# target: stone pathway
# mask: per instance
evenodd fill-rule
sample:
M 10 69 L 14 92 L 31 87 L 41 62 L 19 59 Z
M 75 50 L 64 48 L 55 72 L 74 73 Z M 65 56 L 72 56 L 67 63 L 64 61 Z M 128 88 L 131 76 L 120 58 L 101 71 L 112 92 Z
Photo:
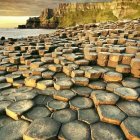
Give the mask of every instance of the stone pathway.
M 22 39 L 9 39 L 4 41 L 4 45 L 0 47 L 0 140 L 15 140 L 19 139 L 30 140 L 28 139 L 37 140 L 57 139 L 64 140 L 140 140 L 140 30 L 140 20 L 134 20 L 130 21 L 122 21 L 94 24 L 80 25 L 56 31 L 54 34 L 41 35 L 37 37 L 29 37 Z

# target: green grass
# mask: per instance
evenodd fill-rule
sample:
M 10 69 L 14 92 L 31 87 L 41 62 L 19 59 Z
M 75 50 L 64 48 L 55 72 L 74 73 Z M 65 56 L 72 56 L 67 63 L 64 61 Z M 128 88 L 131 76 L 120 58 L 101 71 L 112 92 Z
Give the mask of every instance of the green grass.
M 120 16 L 120 17 L 117 18 L 113 13 L 112 10 L 108 9 L 103 10 L 99 9 L 91 9 L 83 11 L 82 10 L 74 11 L 69 11 L 62 16 L 64 17 L 59 17 L 59 27 L 66 27 L 73 26 L 77 24 L 84 24 L 96 22 L 100 22 L 113 21 L 117 21 L 119 19 L 133 19 L 140 18 L 140 5 L 134 2 L 134 3 L 131 1 L 127 1 L 129 2 L 119 3 L 121 4 L 125 7 L 127 7 L 127 11 L 126 9 L 124 13 L 123 10 L 123 6 L 122 8 L 122 12 Z
M 65 15 L 64 16 L 59 18 L 59 27 L 64 27 L 73 26 L 77 24 L 84 24 L 96 22 L 114 21 L 118 20 L 117 19 L 113 14 L 111 10 L 87 10 L 85 11 L 80 11 L 72 12 L 72 11 L 65 13 Z
M 130 4 L 129 6 L 131 10 L 132 9 L 133 10 L 128 11 L 127 15 L 123 18 L 133 19 L 140 18 L 140 5 L 136 4 L 132 3 L 134 4 Z
M 113 21 L 117 21 L 118 20 L 116 16 L 114 16 L 111 10 L 100 10 L 96 17 L 96 22 L 100 22 Z
M 83 11 L 81 10 L 77 10 L 77 9 L 73 11 L 71 9 L 64 14 L 63 16 L 59 17 L 53 17 L 48 19 L 47 16 L 45 20 L 49 23 L 58 23 L 58 27 L 62 27 L 62 28 L 71 26 L 75 26 L 77 24 L 85 24 L 99 22 L 113 21 L 117 21 L 119 19 L 133 19 L 140 18 L 140 5 L 136 4 L 138 3 L 134 3 L 131 1 L 127 1 L 129 2 L 125 2 L 119 3 L 120 8 L 123 8 L 121 9 L 115 9 L 117 10 L 121 10 L 120 12 L 120 16 L 117 18 L 113 13 L 113 11 L 108 8 L 104 9 L 105 10 L 99 9 L 87 9 Z

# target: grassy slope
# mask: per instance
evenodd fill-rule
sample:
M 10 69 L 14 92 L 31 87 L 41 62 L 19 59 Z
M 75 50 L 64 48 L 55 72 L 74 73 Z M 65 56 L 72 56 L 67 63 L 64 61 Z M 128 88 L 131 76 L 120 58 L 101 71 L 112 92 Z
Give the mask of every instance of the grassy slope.
M 132 13 L 130 10 L 124 18 L 135 19 L 136 18 L 140 18 L 140 5 L 136 4 L 132 3 L 134 4 L 129 5 L 131 9 L 132 8 L 134 11 Z
M 112 21 L 116 21 L 117 19 L 113 14 L 111 10 L 88 10 L 84 11 L 80 11 L 72 12 L 65 13 L 65 15 L 63 17 L 59 18 L 59 27 L 64 27 L 73 26 L 77 24 L 83 24 L 97 22 L 107 21 L 111 20 Z
M 65 14 L 64 16 L 59 18 L 59 27 L 64 27 L 73 26 L 77 24 L 83 24 L 97 22 L 115 21 L 118 20 L 117 17 L 114 16 L 111 10 L 107 9 L 105 10 L 94 10 L 78 11 L 74 12 L 70 11 L 66 13 Z M 126 15 L 124 15 L 124 19 L 131 19 L 140 18 L 140 6 L 139 6 L 136 4 L 131 4 L 133 5 L 129 5 L 130 9 L 132 9 L 132 12 L 131 10 L 126 13 Z

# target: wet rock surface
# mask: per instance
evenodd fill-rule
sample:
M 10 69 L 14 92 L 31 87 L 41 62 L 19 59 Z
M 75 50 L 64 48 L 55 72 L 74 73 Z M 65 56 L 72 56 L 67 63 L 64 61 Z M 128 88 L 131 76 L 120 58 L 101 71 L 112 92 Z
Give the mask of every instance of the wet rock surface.
M 91 140 L 89 139 L 97 140 L 123 140 L 127 139 L 131 140 L 136 139 L 140 139 L 139 125 L 140 115 L 140 60 L 139 53 L 140 41 L 140 33 L 137 29 L 140 25 L 140 20 L 111 22 L 94 24 L 80 25 L 75 27 L 71 27 L 61 30 L 57 30 L 54 34 L 41 35 L 37 37 L 29 37 L 22 39 L 13 40 L 12 45 L 8 40 L 4 40 L 4 44 L 0 49 L 0 139 L 5 140 L 26 139 L 38 139 L 40 140 L 53 139 Z

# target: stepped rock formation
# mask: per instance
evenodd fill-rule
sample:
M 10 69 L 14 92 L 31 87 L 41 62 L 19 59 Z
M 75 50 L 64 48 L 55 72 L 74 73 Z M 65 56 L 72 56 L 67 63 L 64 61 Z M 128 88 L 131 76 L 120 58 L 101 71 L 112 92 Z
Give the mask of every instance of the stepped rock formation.
M 111 0 L 113 1 L 94 3 L 65 3 L 59 4 L 59 6 L 58 7 L 54 9 L 50 9 L 48 8 L 43 11 L 39 17 L 35 18 L 30 18 L 27 22 L 26 27 L 29 28 L 53 28 L 62 27 L 73 26 L 77 24 L 85 24 L 89 23 L 96 22 L 114 21 L 122 19 L 130 19 L 139 18 L 140 16 L 140 5 L 139 0 Z
M 38 36 L 30 36 L 20 39 L 9 39 L 1 38 L 3 45 L 0 45 L 0 140 L 140 140 L 140 19 L 136 19 L 134 20 L 126 20 L 114 22 L 94 23 L 74 26 L 63 29 L 60 29 L 50 34 L 42 34 Z

